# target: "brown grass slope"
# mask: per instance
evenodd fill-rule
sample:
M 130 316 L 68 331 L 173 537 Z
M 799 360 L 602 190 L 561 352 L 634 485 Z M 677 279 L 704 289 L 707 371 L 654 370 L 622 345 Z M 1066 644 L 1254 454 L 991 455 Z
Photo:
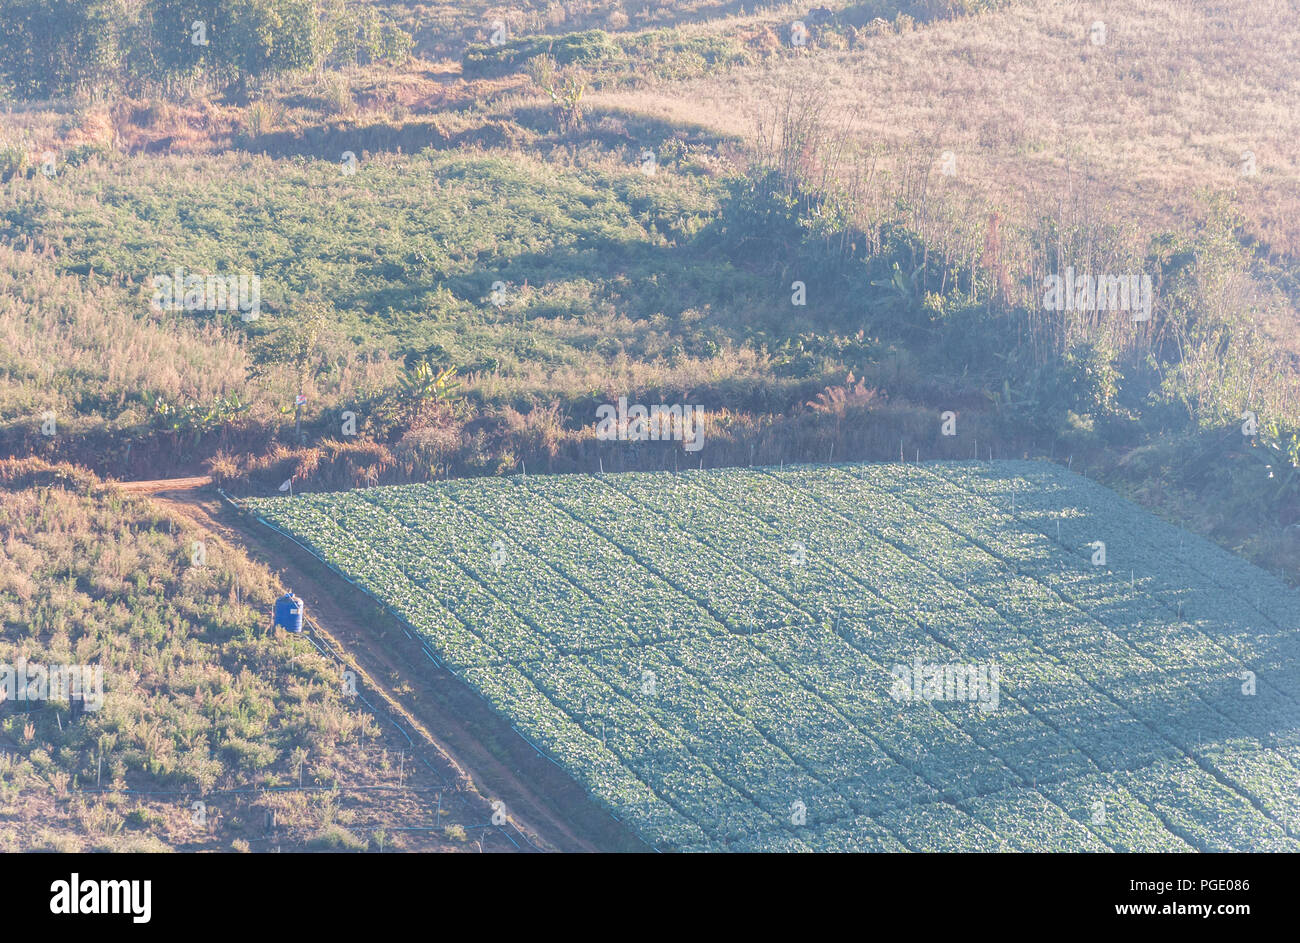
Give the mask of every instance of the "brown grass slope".
M 956 157 L 954 186 L 980 194 L 1013 215 L 1028 209 L 1036 194 L 1065 190 L 1072 171 L 1095 180 L 1103 197 L 1144 227 L 1168 226 L 1185 218 L 1200 187 L 1235 191 L 1256 236 L 1278 252 L 1300 253 L 1300 71 L 1294 67 L 1300 36 L 1300 5 L 1294 0 L 1213 0 L 1192 4 L 1162 0 L 1120 0 L 1083 4 L 1061 0 L 1012 4 L 993 12 L 860 38 L 851 50 L 832 43 L 691 81 L 592 94 L 591 107 L 616 107 L 753 139 L 761 113 L 786 89 L 827 89 L 860 147 L 926 143 L 937 166 L 945 150 Z M 759 14 L 700 27 L 741 33 L 767 21 L 779 30 L 781 19 Z M 1093 44 L 1093 23 L 1105 24 L 1104 43 Z

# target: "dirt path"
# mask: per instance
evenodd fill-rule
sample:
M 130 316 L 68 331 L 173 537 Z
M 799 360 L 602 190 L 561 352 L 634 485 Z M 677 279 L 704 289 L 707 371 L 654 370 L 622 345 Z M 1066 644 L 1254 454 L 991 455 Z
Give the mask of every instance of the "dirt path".
M 136 494 L 156 494 L 162 492 L 178 492 L 201 488 L 213 483 L 209 476 L 193 476 L 195 477 L 117 482 L 113 485 L 120 491 Z
M 121 490 L 145 494 L 224 544 L 239 548 L 275 572 L 283 584 L 304 600 L 306 612 L 325 642 L 350 660 L 364 685 L 380 694 L 388 708 L 420 742 L 427 760 L 464 788 L 473 802 L 482 802 L 487 818 L 492 814 L 491 801 L 501 798 L 511 819 L 539 849 L 567 851 L 635 850 L 640 844 L 589 799 L 576 783 L 530 748 L 453 674 L 435 665 L 395 621 L 377 612 L 373 601 L 340 580 L 306 552 L 233 509 L 207 487 L 208 478 L 189 478 L 128 483 Z

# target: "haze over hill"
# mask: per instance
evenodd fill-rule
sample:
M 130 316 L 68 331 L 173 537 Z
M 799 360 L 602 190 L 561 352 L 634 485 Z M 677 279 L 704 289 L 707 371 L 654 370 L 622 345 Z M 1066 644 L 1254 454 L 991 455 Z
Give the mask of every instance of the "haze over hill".
M 323 493 L 453 478 L 661 473 L 850 462 L 1033 459 L 1085 474 L 1294 585 L 1300 578 L 1300 153 L 1300 1 L 833 0 L 824 5 L 703 0 L 494 4 L 343 0 L 206 0 L 197 20 L 190 0 L 0 0 L 0 489 L 0 597 L 6 658 L 102 659 L 118 673 L 103 724 L 75 725 L 49 704 L 1 720 L 0 819 L 49 816 L 51 826 L 11 848 L 236 847 L 270 842 L 266 814 L 285 814 L 296 846 L 384 847 L 400 822 L 428 811 L 407 791 L 398 817 L 379 821 L 365 803 L 256 800 L 198 838 L 180 809 L 155 807 L 126 790 L 292 788 L 304 774 L 329 791 L 362 765 L 366 788 L 392 785 L 365 712 L 336 696 L 330 645 L 308 656 L 260 636 L 262 611 L 292 574 L 329 607 L 325 636 L 372 669 L 376 687 L 449 770 L 464 762 L 523 809 L 488 847 L 626 848 L 638 843 L 577 785 L 505 732 L 516 701 L 493 676 L 501 717 L 440 666 L 390 612 L 377 629 L 331 570 L 242 517 L 207 481 L 235 500 L 307 492 L 365 510 L 368 499 Z M 1291 846 L 1296 836 L 1269 770 L 1289 769 L 1291 744 L 1247 723 L 1255 748 L 1250 784 L 1179 732 L 1175 750 L 1198 758 L 1184 785 L 1200 797 L 1229 791 L 1244 832 L 1199 832 L 1146 793 L 1138 798 L 1151 839 L 1196 847 Z M 486 792 L 426 838 L 428 847 L 468 847 Z M 1161 585 L 1152 604 L 1182 633 L 1181 587 Z M 1177 657 L 1228 678 L 1193 631 Z M 1239 711 L 1234 684 L 1195 695 L 1221 713 Z M 1261 600 L 1214 615 L 1246 632 Z M 739 527 L 700 536 L 717 553 L 749 534 Z M 199 570 L 191 543 L 220 537 L 223 547 Z M 1099 688 L 1138 704 L 1120 670 Z M 683 828 L 702 848 L 731 837 L 694 831 L 698 807 Z M 290 688 L 251 683 L 254 668 L 293 679 Z M 101 761 L 108 794 L 78 792 Z M 147 482 L 124 495 L 113 480 Z M 886 834 L 916 834 L 900 819 Z

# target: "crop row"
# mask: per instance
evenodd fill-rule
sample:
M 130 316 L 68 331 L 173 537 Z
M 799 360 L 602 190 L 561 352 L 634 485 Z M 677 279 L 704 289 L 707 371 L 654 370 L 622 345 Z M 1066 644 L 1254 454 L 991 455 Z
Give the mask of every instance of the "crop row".
M 1294 726 L 1294 643 L 1281 628 L 1295 616 L 1278 594 L 1245 606 L 1223 603 L 1224 586 L 1274 589 L 1249 568 L 1225 567 L 1191 536 L 1150 527 L 1097 486 L 1030 466 L 955 465 L 825 467 L 460 481 L 253 502 L 256 511 L 379 599 L 424 637 L 445 663 L 610 810 L 659 847 L 692 850 L 937 850 L 946 849 L 1093 850 L 1294 849 L 1300 745 Z M 898 672 L 938 665 L 998 670 L 996 684 L 981 693 L 899 691 Z M 1092 566 L 1082 530 L 1095 530 L 1130 568 Z M 1259 672 L 1254 694 L 1240 695 L 1244 667 Z M 1182 553 L 1173 567 L 1160 565 L 1174 542 Z
M 1124 589 L 1126 606 L 1102 606 L 1055 576 L 1053 568 L 1043 562 L 1053 554 L 1051 543 L 1041 535 L 1031 535 L 1034 552 L 1022 558 L 1013 556 L 1015 543 L 992 539 L 1015 526 L 1009 514 L 990 507 L 971 512 L 970 496 L 949 495 L 931 484 L 916 496 L 890 492 L 853 470 L 830 469 L 805 483 L 823 505 L 866 527 L 876 526 L 860 509 L 871 504 L 875 520 L 926 516 L 958 534 L 974 540 L 982 552 L 992 554 L 1011 567 L 1040 577 L 1011 597 L 989 583 L 969 588 L 974 596 L 994 608 L 1005 609 L 1004 598 L 1016 599 L 1010 624 L 1040 624 L 1059 642 L 1063 630 L 1072 643 L 1059 651 L 1086 684 L 1141 721 L 1151 735 L 1172 745 L 1234 791 L 1246 817 L 1265 814 L 1270 821 L 1259 824 L 1263 832 L 1277 838 L 1296 813 L 1296 791 L 1276 788 L 1276 784 L 1297 779 L 1290 744 L 1265 734 L 1265 728 L 1283 720 L 1272 707 L 1256 698 L 1235 706 L 1250 713 L 1248 726 L 1234 720 L 1225 705 L 1226 684 L 1238 669 L 1219 661 L 1198 662 L 1198 633 L 1187 626 L 1163 624 L 1155 632 L 1164 639 L 1144 652 L 1129 620 L 1153 615 L 1141 591 Z M 1213 673 L 1220 679 L 1218 692 L 1209 693 L 1201 679 Z M 882 467 L 878 473 L 886 483 L 900 476 L 898 467 Z M 1232 765 L 1222 763 L 1223 744 L 1231 742 Z M 936 573 L 957 564 L 935 556 Z M 1066 553 L 1067 564 L 1080 569 L 1090 565 Z M 1047 654 L 1040 639 L 1031 639 L 1035 648 Z M 1239 680 L 1232 688 L 1241 697 Z M 807 479 L 805 470 L 791 473 Z

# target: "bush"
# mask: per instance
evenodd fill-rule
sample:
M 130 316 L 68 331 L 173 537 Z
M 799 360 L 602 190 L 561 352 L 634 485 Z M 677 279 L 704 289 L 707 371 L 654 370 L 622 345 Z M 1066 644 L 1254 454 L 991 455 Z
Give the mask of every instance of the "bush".
M 119 47 L 121 24 L 129 16 L 119 0 L 0 0 L 0 86 L 6 86 L 19 98 L 46 98 L 107 85 L 121 62 Z
M 65 155 L 64 159 L 68 166 L 75 167 L 87 163 L 93 159 L 110 157 L 112 153 L 108 147 L 99 143 L 84 143 L 71 148 Z
M 366 843 L 362 841 L 338 824 L 328 824 L 318 831 L 307 841 L 307 846 L 313 849 L 331 851 L 361 851 L 366 849 Z
M 0 146 L 0 183 L 7 182 L 16 176 L 26 176 L 29 166 L 29 156 L 26 148 L 18 144 L 5 144 Z
M 1090 428 L 1094 421 L 1110 415 L 1116 405 L 1121 377 L 1108 354 L 1092 343 L 1077 340 L 1062 356 L 1035 363 L 1017 349 L 1007 356 L 1006 376 L 997 404 L 1009 434 L 1027 431 L 1047 435 L 1058 434 L 1082 427 Z
M 467 49 L 462 60 L 462 71 L 465 78 L 501 76 L 522 69 L 529 60 L 545 55 L 550 56 L 558 66 L 573 65 L 590 66 L 623 58 L 623 51 L 603 30 L 593 30 L 554 37 L 530 37 L 516 40 L 497 46 L 474 44 Z
M 332 66 L 364 65 L 382 61 L 401 63 L 409 57 L 413 44 L 413 37 L 384 20 L 374 8 L 365 4 L 344 7 L 342 0 L 335 0 L 326 17 L 323 37 L 325 61 Z

